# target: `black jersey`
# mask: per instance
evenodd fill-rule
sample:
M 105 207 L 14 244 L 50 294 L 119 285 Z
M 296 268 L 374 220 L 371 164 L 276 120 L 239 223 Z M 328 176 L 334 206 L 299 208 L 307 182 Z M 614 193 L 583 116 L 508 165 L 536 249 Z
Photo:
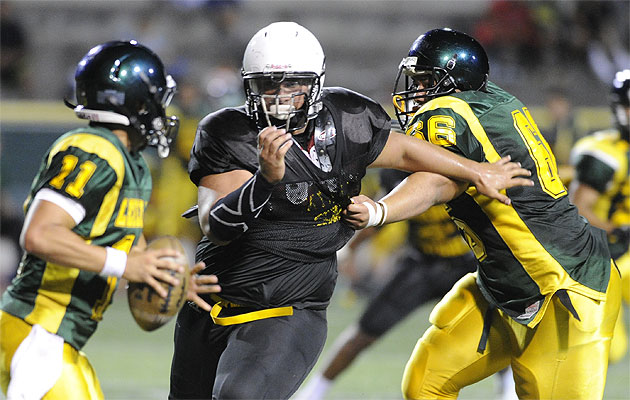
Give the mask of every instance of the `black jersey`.
M 317 147 L 316 151 L 304 149 L 296 141 L 285 156 L 286 171 L 283 180 L 275 186 L 271 198 L 257 219 L 242 236 L 225 246 L 217 246 L 205 238 L 198 245 L 196 259 L 207 264 L 205 272 L 217 275 L 222 285 L 222 297 L 239 304 L 257 307 L 274 307 L 284 305 L 300 307 L 323 308 L 328 304 L 336 279 L 336 251 L 345 245 L 355 231 L 341 223 L 341 212 L 349 204 L 350 198 L 359 194 L 366 167 L 376 159 L 386 143 L 390 129 L 390 118 L 379 104 L 364 96 L 343 88 L 326 88 L 322 95 L 323 108 L 318 117 L 309 123 L 309 127 L 327 127 L 321 131 L 315 130 L 314 135 L 326 135 L 326 146 Z M 197 185 L 203 176 L 241 169 L 255 173 L 258 168 L 257 143 L 258 128 L 246 114 L 244 107 L 222 109 L 205 117 L 200 123 L 191 153 L 189 172 L 192 181 Z M 313 159 L 319 157 L 325 164 Z

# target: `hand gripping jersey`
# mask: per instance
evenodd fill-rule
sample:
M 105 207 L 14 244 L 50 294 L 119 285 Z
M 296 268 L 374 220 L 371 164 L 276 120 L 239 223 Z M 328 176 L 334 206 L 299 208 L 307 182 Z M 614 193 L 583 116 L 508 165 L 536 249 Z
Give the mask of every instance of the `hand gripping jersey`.
M 128 252 L 142 234 L 144 212 L 151 194 L 151 177 L 149 169 L 140 153 L 130 154 L 116 136 L 106 128 L 80 128 L 67 133 L 55 141 L 44 158 L 31 187 L 30 194 L 25 203 L 25 212 L 27 212 L 36 193 L 42 189 L 52 190 L 82 205 L 86 212 L 85 216 L 72 230 L 87 242 L 98 246 L 109 246 Z M 110 303 L 118 282 L 117 277 L 104 277 L 96 273 L 47 262 L 27 252 L 21 261 L 18 273 L 2 297 L 0 309 L 22 319 L 30 324 L 39 324 L 47 330 L 60 336 L 73 347 L 80 349 L 94 332 L 105 310 Z
M 508 206 L 479 194 L 473 187 L 447 204 L 447 210 L 479 261 L 478 284 L 485 297 L 492 305 L 500 308 L 518 322 L 533 327 L 539 322 L 554 293 L 562 289 L 573 291 L 597 300 L 603 300 L 610 273 L 610 258 L 604 232 L 590 226 L 568 199 L 567 192 L 558 175 L 555 158 L 525 106 L 513 96 L 489 82 L 487 92 L 467 91 L 437 98 L 425 104 L 414 116 L 406 131 L 408 135 L 429 141 L 478 162 L 494 162 L 507 155 L 527 169 L 531 170 L 535 186 L 513 188 L 506 191 L 513 203 Z
M 254 223 L 238 238 L 225 246 L 217 246 L 203 238 L 197 249 L 197 260 L 206 262 L 207 267 L 204 273 L 217 274 L 222 286 L 221 297 L 236 303 L 253 307 L 273 307 L 290 304 L 297 307 L 326 308 L 333 290 L 336 278 L 336 253 L 350 238 L 354 231 L 341 222 L 341 212 L 349 203 L 349 199 L 359 193 L 366 167 L 376 159 L 387 141 L 391 120 L 379 105 L 366 97 L 343 88 L 326 88 L 322 94 L 323 109 L 311 124 L 314 130 L 311 146 L 304 148 L 295 142 L 285 156 L 286 172 L 282 181 L 274 187 L 271 197 Z M 241 169 L 255 173 L 258 168 L 257 145 L 258 128 L 247 116 L 244 107 L 222 109 L 208 116 L 201 121 L 191 153 L 189 168 L 191 180 L 197 185 L 203 176 Z
M 576 179 L 580 182 L 590 186 L 601 194 L 595 204 L 594 211 L 599 218 L 610 221 L 617 227 L 622 227 L 630 225 L 630 143 L 622 139 L 617 130 L 607 130 L 597 132 L 579 140 L 575 145 L 572 151 L 570 160 L 575 169 Z M 617 258 L 628 251 L 627 243 L 610 240 L 609 245 L 613 257 Z

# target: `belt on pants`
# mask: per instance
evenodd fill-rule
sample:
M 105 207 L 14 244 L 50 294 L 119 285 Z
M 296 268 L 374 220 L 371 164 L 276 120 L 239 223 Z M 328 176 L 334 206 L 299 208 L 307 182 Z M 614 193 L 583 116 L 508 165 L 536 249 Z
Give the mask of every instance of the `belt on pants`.
M 256 310 L 235 315 L 220 317 L 220 314 L 223 309 L 230 309 L 243 307 L 242 305 L 236 304 L 227 300 L 223 299 L 212 293 L 211 298 L 215 303 L 210 311 L 210 315 L 214 323 L 222 326 L 239 324 L 269 318 L 293 315 L 293 306 L 287 306 Z

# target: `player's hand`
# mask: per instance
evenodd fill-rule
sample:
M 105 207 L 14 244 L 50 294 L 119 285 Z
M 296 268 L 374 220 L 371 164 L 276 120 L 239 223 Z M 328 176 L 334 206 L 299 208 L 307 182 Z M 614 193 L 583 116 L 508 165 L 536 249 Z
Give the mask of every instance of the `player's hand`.
M 165 298 L 169 292 L 158 282 L 161 281 L 173 286 L 179 285 L 179 280 L 171 275 L 168 270 L 184 273 L 184 267 L 174 262 L 170 257 L 176 258 L 183 257 L 180 253 L 173 249 L 163 249 L 141 250 L 133 248 L 127 258 L 126 268 L 123 277 L 131 282 L 142 282 L 147 284 L 153 288 L 161 297 Z
M 293 143 L 291 134 L 287 133 L 285 129 L 279 129 L 273 126 L 263 128 L 258 135 L 258 158 L 261 172 L 264 178 L 271 184 L 275 184 L 281 181 L 285 173 L 285 163 L 284 159 L 285 155 Z
M 198 275 L 198 273 L 205 268 L 205 264 L 202 262 L 198 262 L 190 271 L 191 277 L 187 296 L 187 300 L 193 301 L 194 303 L 207 312 L 211 311 L 212 306 L 202 299 L 199 295 L 201 293 L 217 293 L 221 291 L 221 287 L 218 284 L 218 278 L 214 275 Z
M 496 199 L 507 205 L 511 204 L 511 200 L 504 194 L 499 191 L 519 186 L 533 186 L 534 182 L 526 177 L 531 176 L 531 171 L 522 168 L 520 163 L 516 162 L 511 162 L 511 157 L 507 156 L 494 163 L 484 163 L 478 164 L 479 171 L 479 177 L 478 182 L 472 182 L 480 193 L 491 198 Z
M 364 229 L 367 225 L 369 220 L 369 212 L 368 208 L 364 203 L 370 203 L 375 208 L 377 207 L 376 203 L 371 199 L 364 195 L 359 195 L 351 198 L 351 202 L 346 209 L 342 211 L 342 220 L 351 227 L 356 230 Z

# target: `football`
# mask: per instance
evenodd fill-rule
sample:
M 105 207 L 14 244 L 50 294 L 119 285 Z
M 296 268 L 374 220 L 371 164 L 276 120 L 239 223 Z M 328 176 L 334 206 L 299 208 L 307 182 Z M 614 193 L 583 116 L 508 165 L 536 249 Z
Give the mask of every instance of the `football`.
M 182 254 L 178 258 L 168 257 L 185 268 L 185 273 L 178 273 L 174 271 L 170 271 L 172 275 L 179 279 L 180 283 L 177 288 L 161 281 L 162 286 L 168 290 L 168 294 L 166 298 L 160 297 L 155 290 L 145 283 L 133 282 L 128 282 L 127 292 L 128 302 L 130 310 L 137 324 L 145 331 L 152 331 L 166 324 L 181 308 L 186 300 L 190 277 L 189 266 L 184 247 L 177 238 L 170 236 L 164 236 L 154 240 L 148 244 L 148 249 L 156 249 L 169 248 L 177 250 Z

